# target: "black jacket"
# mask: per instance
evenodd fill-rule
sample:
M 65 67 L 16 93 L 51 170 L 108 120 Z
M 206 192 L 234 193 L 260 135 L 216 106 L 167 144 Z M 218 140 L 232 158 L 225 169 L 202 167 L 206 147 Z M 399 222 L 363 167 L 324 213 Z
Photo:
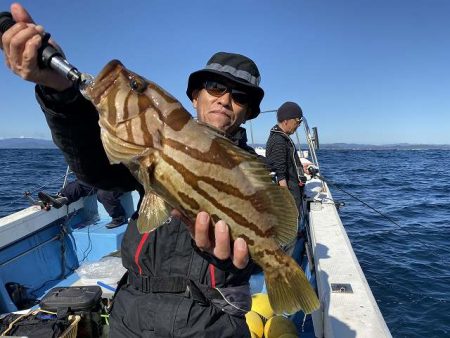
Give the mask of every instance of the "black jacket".
M 303 192 L 301 186 L 301 179 L 304 175 L 303 169 L 294 143 L 290 137 L 285 133 L 281 129 L 277 124 L 271 130 L 266 145 L 266 158 L 267 164 L 276 175 L 278 181 L 285 179 L 289 189 L 296 200 L 298 206 L 301 201 Z
M 304 176 L 303 169 L 294 143 L 290 137 L 285 133 L 281 129 L 277 124 L 270 130 L 270 135 L 266 144 L 266 156 L 268 165 L 276 174 L 278 181 L 284 179 L 289 183 L 297 185 L 300 182 L 299 177 Z
M 185 225 L 177 219 L 169 219 L 167 224 L 148 234 L 140 234 L 136 228 L 137 211 L 131 218 L 122 242 L 121 252 L 123 264 L 133 276 L 168 277 L 185 277 L 201 285 L 223 287 L 247 285 L 254 266 L 252 262 L 244 270 L 238 270 L 232 265 L 231 260 L 221 261 L 197 249 Z M 110 165 L 100 140 L 100 129 L 98 123 L 98 114 L 93 105 L 79 94 L 71 89 L 62 94 L 55 93 L 50 90 L 36 86 L 36 95 L 52 133 L 53 141 L 63 152 L 67 162 L 78 178 L 100 189 L 126 191 L 138 190 L 143 197 L 143 188 L 123 165 Z M 168 308 L 159 310 L 170 313 L 163 327 L 172 327 L 174 323 L 184 322 L 189 323 L 189 313 L 171 313 L 171 309 L 177 308 L 185 302 L 184 297 L 168 297 L 158 306 Z M 231 138 L 235 144 L 248 151 L 255 153 L 246 143 L 245 129 L 240 128 Z M 241 327 L 239 336 L 246 336 L 249 330 Z M 217 321 L 217 318 L 204 318 L 203 321 Z M 241 320 L 239 325 L 246 322 Z M 236 335 L 235 331 L 230 336 Z M 123 318 L 118 320 L 127 321 Z

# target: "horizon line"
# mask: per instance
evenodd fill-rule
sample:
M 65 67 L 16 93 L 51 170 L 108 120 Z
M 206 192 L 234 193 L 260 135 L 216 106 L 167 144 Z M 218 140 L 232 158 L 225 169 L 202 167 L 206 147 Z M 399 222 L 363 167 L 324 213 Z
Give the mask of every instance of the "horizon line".
M 326 143 L 322 142 L 321 145 L 339 144 L 346 145 L 350 145 L 373 146 L 382 146 L 405 145 L 419 145 L 424 146 L 428 145 L 437 146 L 450 146 L 450 143 L 418 143 L 400 142 L 384 143 L 380 144 L 372 143 L 347 142 L 328 142 Z M 11 140 L 15 139 L 26 140 L 35 140 L 53 142 L 53 140 L 44 138 L 32 137 L 20 136 L 18 137 L 0 137 L 0 141 Z M 254 143 L 248 142 L 249 144 L 253 144 L 257 145 L 262 144 L 266 144 L 264 143 L 256 142 Z M 305 144 L 304 142 L 300 144 Z

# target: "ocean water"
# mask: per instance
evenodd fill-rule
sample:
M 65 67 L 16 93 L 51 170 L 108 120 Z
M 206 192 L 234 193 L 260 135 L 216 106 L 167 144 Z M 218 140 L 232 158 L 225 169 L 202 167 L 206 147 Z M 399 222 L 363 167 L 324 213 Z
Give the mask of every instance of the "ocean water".
M 450 151 L 420 150 L 384 151 L 320 150 L 318 155 L 323 176 L 328 179 L 334 199 L 346 204 L 340 210 L 340 215 L 358 259 L 393 337 L 450 337 Z M 62 185 L 66 167 L 63 157 L 58 150 L 10 150 L 0 149 L 0 158 L 2 165 L 0 169 L 0 218 L 30 205 L 23 195 L 28 190 L 34 198 L 40 190 L 56 192 Z M 349 192 L 394 220 L 398 225 L 393 224 L 358 201 L 344 193 L 339 188 Z
M 345 202 L 345 206 L 340 209 L 340 215 L 358 259 L 393 337 L 450 337 L 450 151 L 404 150 L 400 151 L 384 150 L 371 151 L 329 150 L 318 152 L 322 175 L 337 186 L 330 185 L 334 200 Z M 393 224 L 378 214 L 338 189 L 338 187 L 354 195 L 395 221 L 398 225 Z
M 42 190 L 53 193 L 58 191 L 62 187 L 67 167 L 62 154 L 59 150 L 55 149 L 0 149 L 0 181 L 0 218 L 9 214 L 20 210 L 31 205 L 31 202 L 23 196 L 28 191 L 33 199 L 37 199 L 37 193 Z

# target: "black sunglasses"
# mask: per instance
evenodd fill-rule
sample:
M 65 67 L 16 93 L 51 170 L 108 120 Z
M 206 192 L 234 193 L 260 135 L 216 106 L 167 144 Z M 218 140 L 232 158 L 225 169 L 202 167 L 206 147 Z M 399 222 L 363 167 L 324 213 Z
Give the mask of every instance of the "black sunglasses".
M 228 91 L 231 95 L 232 99 L 239 105 L 247 105 L 250 101 L 250 97 L 248 93 L 238 90 L 218 82 L 214 81 L 205 81 L 204 87 L 209 94 L 216 97 L 220 97 Z

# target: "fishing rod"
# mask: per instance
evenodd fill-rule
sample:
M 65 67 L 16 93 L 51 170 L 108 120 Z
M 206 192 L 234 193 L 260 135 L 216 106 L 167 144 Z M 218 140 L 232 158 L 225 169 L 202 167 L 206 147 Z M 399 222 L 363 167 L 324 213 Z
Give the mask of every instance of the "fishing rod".
M 25 197 L 30 203 L 32 205 L 38 205 L 42 207 L 44 206 L 39 203 L 39 202 L 31 197 L 33 193 L 34 193 L 43 189 L 49 185 L 64 178 L 66 175 L 65 173 L 63 176 L 59 176 L 50 180 L 45 182 L 42 186 L 38 186 L 30 190 L 25 191 L 23 195 L 20 197 L 13 200 L 8 204 L 4 207 L 8 209 L 11 205 L 15 204 L 21 200 Z
M 361 203 L 377 213 L 392 223 L 403 229 L 400 224 L 399 224 L 394 220 L 390 217 L 384 214 L 378 210 L 362 200 L 356 196 L 338 186 L 337 184 L 326 178 L 320 174 L 319 173 L 318 169 L 312 166 L 307 167 L 309 173 L 312 177 L 316 177 L 320 179 L 322 181 L 326 183 L 331 185 L 341 191 L 350 196 Z
M 311 177 L 315 177 L 319 179 L 323 182 L 331 185 L 346 194 L 350 196 L 386 219 L 411 236 L 418 239 L 423 245 L 429 249 L 432 254 L 444 261 L 441 255 L 440 255 L 433 250 L 436 250 L 421 240 L 416 236 L 402 226 L 397 222 L 390 217 L 386 215 L 354 195 L 340 187 L 339 185 L 319 174 L 319 170 L 313 166 L 309 166 L 307 169 Z
M 69 63 L 58 49 L 49 44 L 50 34 L 45 32 L 42 37 L 42 44 L 38 51 L 38 64 L 40 68 L 49 68 L 71 81 L 76 88 L 85 96 L 85 89 L 93 82 L 93 76 L 89 74 L 80 72 L 77 68 Z M 3 34 L 17 22 L 14 21 L 10 12 L 0 12 L 0 33 Z

